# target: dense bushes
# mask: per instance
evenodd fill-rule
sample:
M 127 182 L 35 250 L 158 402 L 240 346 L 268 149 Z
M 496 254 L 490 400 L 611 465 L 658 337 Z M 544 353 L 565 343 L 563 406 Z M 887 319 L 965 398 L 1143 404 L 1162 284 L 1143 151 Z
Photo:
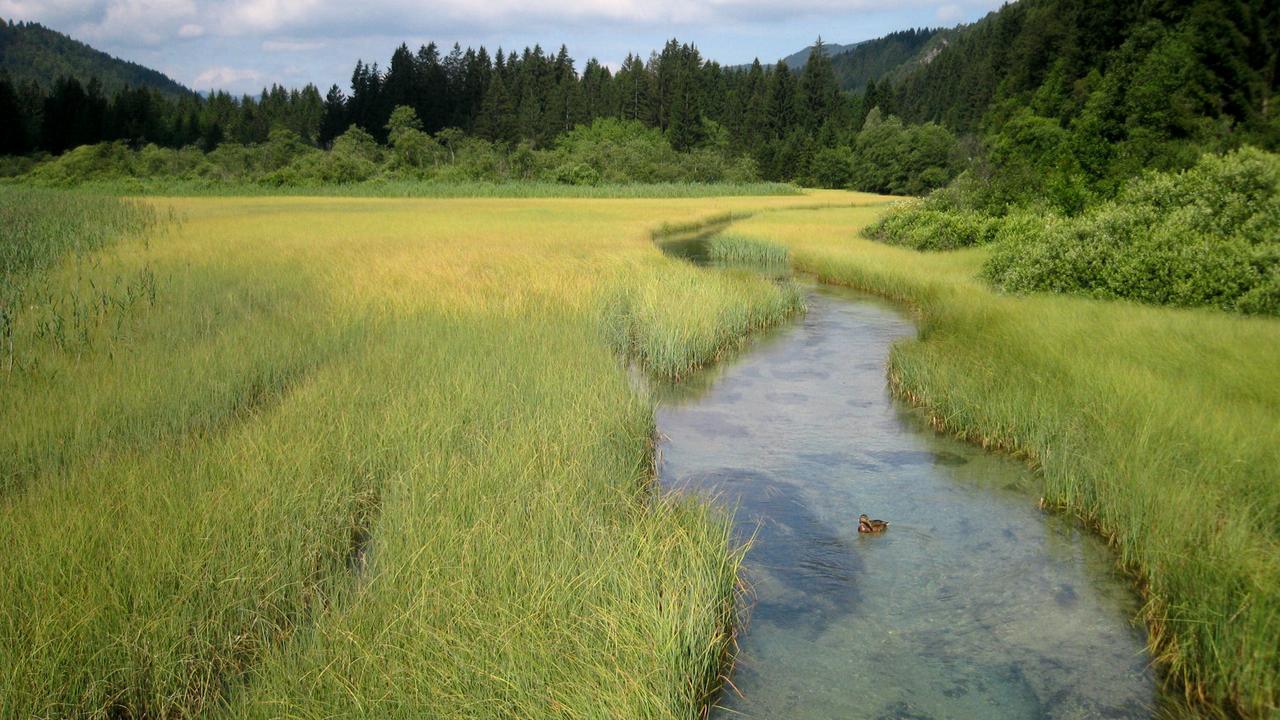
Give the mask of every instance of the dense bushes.
M 867 192 L 902 195 L 920 195 L 944 186 L 954 178 L 967 163 L 960 141 L 947 129 L 934 123 L 907 125 L 894 116 L 883 117 L 876 107 L 868 115 L 860 130 L 839 143 L 814 147 L 796 147 L 791 163 L 806 168 L 797 175 L 807 185 L 830 188 L 845 188 Z
M 938 124 L 904 125 L 896 116 L 881 120 L 879 110 L 874 108 L 868 116 L 862 130 L 856 135 L 852 149 L 849 187 L 861 191 L 903 195 L 920 195 L 945 185 L 955 177 L 962 163 L 958 141 L 950 131 Z
M 371 134 L 354 125 L 336 139 L 328 152 L 311 147 L 290 129 L 276 129 L 261 145 L 222 144 L 208 154 L 196 148 L 170 149 L 148 145 L 137 151 L 120 142 L 83 146 L 34 166 L 23 177 L 38 185 L 64 187 L 96 182 L 168 179 L 209 184 L 251 184 L 272 187 L 302 187 L 355 184 L 368 181 L 495 182 L 534 181 L 576 185 L 635 183 L 744 183 L 758 180 L 752 159 L 732 156 L 725 147 L 707 147 L 677 153 L 660 130 L 635 122 L 604 118 L 564 134 L 551 149 L 539 150 L 523 143 L 513 146 L 466 135 L 454 128 L 427 135 L 411 108 L 397 108 L 388 125 L 388 146 L 380 145 Z
M 1014 292 L 1065 292 L 1175 306 L 1208 306 L 1251 313 L 1280 314 L 1280 155 L 1247 148 L 1224 155 L 1205 155 L 1192 168 L 1181 172 L 1150 172 L 1127 183 L 1113 200 L 1092 202 L 1077 215 L 1064 214 L 1059 204 L 991 207 L 989 188 L 969 174 L 922 200 L 905 204 L 866 230 L 870 238 L 924 250 L 945 250 L 994 242 L 994 249 L 983 274 L 998 287 Z
M 1280 156 L 1248 148 L 1224 156 L 1205 155 L 1192 169 L 1179 173 L 1150 173 L 1130 183 L 1115 200 L 1100 204 L 1074 218 L 1030 221 L 1024 217 L 1016 221 L 1017 232 L 1003 232 L 984 273 L 994 283 L 1008 290 L 1069 292 L 1179 306 L 1211 306 L 1254 313 L 1280 314 Z
M 991 242 L 1000 226 L 1000 219 L 972 211 L 938 208 L 926 201 L 917 201 L 906 205 L 894 212 L 889 213 L 867 230 L 867 234 L 874 239 L 924 250 L 948 250 Z

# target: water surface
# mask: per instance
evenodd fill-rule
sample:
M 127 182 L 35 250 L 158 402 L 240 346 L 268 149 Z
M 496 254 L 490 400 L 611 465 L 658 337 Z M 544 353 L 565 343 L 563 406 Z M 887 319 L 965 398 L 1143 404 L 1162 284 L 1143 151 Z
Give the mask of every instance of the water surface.
M 1023 464 L 937 435 L 887 393 L 885 365 L 892 341 L 915 333 L 911 322 L 891 306 L 860 294 L 824 289 L 812 291 L 804 318 L 755 342 L 740 356 L 684 383 L 659 390 L 660 478 L 666 487 L 712 494 L 733 507 L 740 536 L 757 535 L 745 568 L 755 596 L 729 691 L 721 699 L 720 717 L 794 718 L 1151 718 L 1156 684 L 1144 650 L 1145 632 L 1131 623 L 1138 600 L 1102 542 L 1068 520 L 1037 510 L 1034 479 Z M 884 536 L 861 536 L 855 531 L 859 512 L 892 522 Z

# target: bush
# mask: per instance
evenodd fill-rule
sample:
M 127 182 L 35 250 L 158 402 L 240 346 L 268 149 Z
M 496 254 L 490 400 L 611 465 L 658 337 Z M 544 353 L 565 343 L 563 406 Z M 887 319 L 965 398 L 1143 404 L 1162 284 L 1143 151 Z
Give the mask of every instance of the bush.
M 984 276 L 1003 289 L 1021 292 L 1043 291 L 1077 293 L 1104 298 L 1123 298 L 1147 303 L 1180 306 L 1207 306 L 1252 313 L 1280 315 L 1280 156 L 1248 148 L 1222 156 L 1205 155 L 1192 169 L 1178 173 L 1149 173 L 1130 182 L 1115 201 L 1095 206 L 1078 217 L 1037 223 L 1016 215 L 1005 221 L 992 256 L 984 267 Z
M 998 219 L 977 212 L 957 210 L 936 210 L 928 202 L 915 202 L 906 204 L 887 214 L 880 220 L 867 228 L 866 232 L 869 237 L 886 243 L 906 246 L 921 250 L 948 250 L 990 243 L 994 240 L 1001 223 Z
M 945 185 L 956 175 L 961 164 L 958 141 L 950 131 L 938 124 L 906 125 L 893 115 L 882 120 L 878 109 L 873 109 L 854 141 L 847 168 L 847 186 L 863 191 L 905 195 L 920 195 Z M 829 171 L 834 167 L 834 158 L 824 157 L 821 152 L 814 158 L 816 174 Z
M 387 125 L 389 146 L 380 145 L 370 133 L 355 125 L 335 139 L 329 152 L 312 147 L 291 129 L 272 129 L 266 142 L 255 145 L 224 143 L 206 154 L 194 146 L 175 151 L 150 145 L 136 152 L 121 142 L 80 147 L 48 161 L 16 163 L 0 168 L 0 176 L 19 174 L 36 185 L 70 187 L 91 183 L 109 183 L 118 189 L 144 185 L 144 181 L 183 180 L 205 188 L 219 185 L 257 185 L 273 188 L 347 185 L 376 181 L 425 181 L 433 183 L 501 183 L 530 180 L 576 186 L 622 185 L 627 184 L 756 183 L 759 176 L 754 159 L 729 153 L 724 131 L 710 123 L 707 145 L 685 152 L 675 152 L 661 131 L 636 122 L 605 118 L 565 133 L 554 148 L 540 151 L 523 142 L 515 147 L 468 135 L 456 128 L 447 128 L 433 135 L 426 134 L 411 107 L 397 107 Z

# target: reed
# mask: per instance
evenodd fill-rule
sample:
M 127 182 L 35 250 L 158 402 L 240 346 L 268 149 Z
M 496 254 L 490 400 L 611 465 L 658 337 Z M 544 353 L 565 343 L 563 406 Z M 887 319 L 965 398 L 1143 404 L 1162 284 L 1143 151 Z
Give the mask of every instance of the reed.
M 1124 302 L 1042 295 L 1016 297 L 998 294 L 978 278 L 988 249 L 927 253 L 872 242 L 858 236 L 879 210 L 855 208 L 762 214 L 734 225 L 731 231 L 788 245 L 796 268 L 826 281 L 870 291 L 913 305 L 919 317 L 919 338 L 896 344 L 890 359 L 890 380 L 897 392 L 929 410 L 937 428 L 982 444 L 1023 454 L 1041 472 L 1045 505 L 1079 516 L 1113 543 L 1120 563 L 1134 574 L 1147 599 L 1142 611 L 1154 655 L 1171 679 L 1207 710 L 1267 718 L 1280 711 L 1280 492 L 1276 471 L 1280 458 L 1280 321 L 1212 311 L 1147 307 Z
M 713 216 L 826 201 L 859 202 L 860 195 L 821 193 L 801 196 L 603 200 L 577 199 L 187 198 L 134 203 L 174 222 L 119 236 L 79 255 L 66 250 L 42 269 L 38 286 L 55 294 L 149 271 L 156 275 L 155 299 L 118 308 L 121 326 L 74 347 L 39 333 L 42 307 L 19 306 L 12 326 L 27 360 L 5 376 L 0 401 L 0 636 L 0 717 L 388 717 L 699 717 L 714 692 L 730 638 L 739 557 L 725 516 L 702 501 L 657 494 L 652 475 L 653 402 L 629 377 L 630 362 L 669 377 L 713 359 L 745 333 L 778 321 L 798 308 L 795 291 L 747 273 L 717 274 L 663 256 L 650 239 L 659 222 L 694 224 Z

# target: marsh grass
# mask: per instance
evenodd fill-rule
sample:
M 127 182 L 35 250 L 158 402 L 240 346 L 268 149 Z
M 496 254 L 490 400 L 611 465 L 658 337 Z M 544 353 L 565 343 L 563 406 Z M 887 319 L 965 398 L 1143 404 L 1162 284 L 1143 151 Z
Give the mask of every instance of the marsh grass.
M 1280 322 L 1213 311 L 1162 309 L 1121 302 L 1037 295 L 1014 297 L 995 294 L 977 277 L 989 250 L 923 253 L 864 240 L 857 234 L 878 212 L 866 208 L 763 214 L 734 225 L 732 231 L 787 244 L 796 268 L 829 282 L 874 292 L 913 305 L 919 318 L 919 339 L 897 343 L 890 358 L 890 380 L 897 392 L 929 410 L 937 428 L 991 447 L 1020 453 L 1042 472 L 1044 504 L 1081 517 L 1112 542 L 1121 564 L 1135 574 L 1147 600 L 1142 611 L 1154 655 L 1170 678 L 1207 709 L 1265 718 L 1280 709 L 1280 513 Z
M 133 305 L 144 299 L 154 304 L 156 296 L 156 276 L 146 268 L 127 276 L 119 274 L 105 281 L 71 284 L 47 282 L 46 274 L 55 264 L 71 262 L 81 276 L 92 254 L 127 236 L 140 236 L 160 223 L 153 207 L 117 198 L 23 188 L 0 190 L 0 371 L 9 374 L 24 367 L 24 358 L 29 355 L 28 339 L 16 325 L 19 314 L 34 315 L 24 309 L 31 307 L 42 309 L 37 317 L 28 317 L 37 338 L 56 342 L 64 348 L 88 344 L 102 326 L 121 322 Z
M 704 198 L 738 196 L 796 196 L 804 194 L 801 189 L 789 183 L 761 182 L 739 183 L 641 183 L 576 185 L 539 181 L 494 182 L 462 181 L 372 180 L 347 184 L 319 184 L 288 186 L 241 182 L 132 178 L 103 181 L 88 181 L 75 185 L 80 194 L 94 194 L 171 197 L 373 197 L 396 198 L 586 198 L 609 199 L 645 198 Z M 8 181 L 9 187 L 25 187 L 16 181 Z
M 708 255 L 711 260 L 722 263 L 773 266 L 786 265 L 789 261 L 789 252 L 787 247 L 758 239 L 727 233 L 721 233 L 708 240 Z
M 626 374 L 631 360 L 665 377 L 713 360 L 743 333 L 778 321 L 797 308 L 794 292 L 748 273 L 716 274 L 664 257 L 650 240 L 659 218 L 693 225 L 708 217 L 816 201 L 812 198 L 416 200 L 329 198 L 163 199 L 145 204 L 184 222 L 46 265 L 40 284 L 51 293 L 151 269 L 161 280 L 158 302 L 123 307 L 124 327 L 77 348 L 37 336 L 41 308 L 19 307 L 13 326 L 29 340 L 26 370 L 8 374 L 0 406 L 0 717 L 354 716 L 698 717 L 715 689 L 732 633 L 732 602 L 741 550 L 732 544 L 727 517 L 701 501 L 657 495 L 652 480 L 652 398 L 638 393 Z

